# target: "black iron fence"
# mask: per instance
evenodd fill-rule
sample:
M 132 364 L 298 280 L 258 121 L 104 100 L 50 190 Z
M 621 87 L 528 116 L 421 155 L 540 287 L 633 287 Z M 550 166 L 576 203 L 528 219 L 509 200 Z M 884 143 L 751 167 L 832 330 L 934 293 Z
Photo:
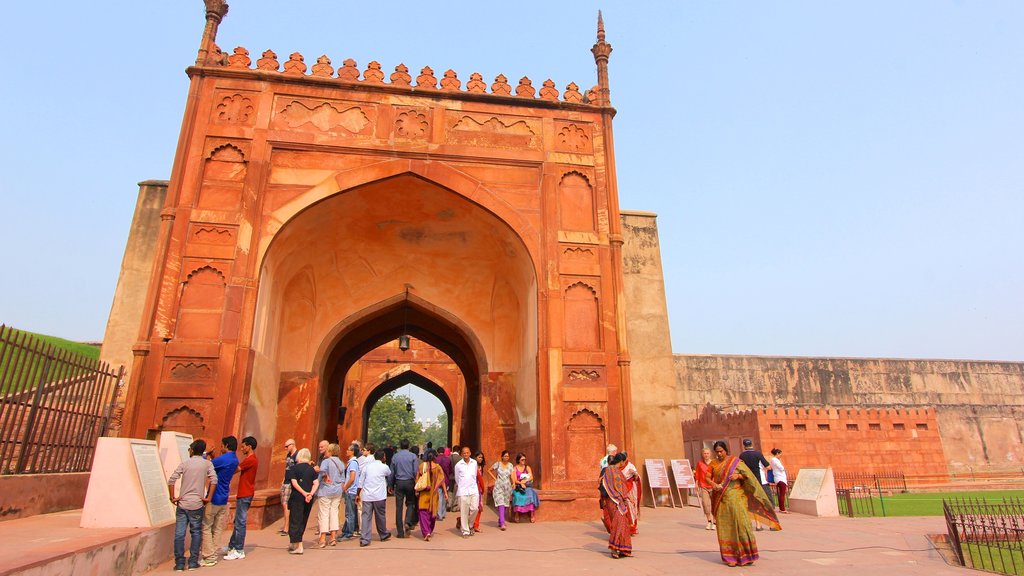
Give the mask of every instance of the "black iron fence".
M 943 507 L 950 541 L 959 561 L 964 566 L 1006 574 L 1024 574 L 1024 498 L 1004 498 L 998 501 L 979 499 L 961 499 L 943 500 Z
M 896 493 L 907 492 L 907 485 L 905 473 L 900 472 L 883 472 L 874 474 L 862 473 L 834 473 L 838 505 L 842 515 L 852 517 L 876 516 L 877 515 L 886 516 L 885 505 L 886 497 Z
M 0 474 L 13 474 L 88 471 L 91 467 L 97 438 L 107 433 L 124 369 L 111 370 L 105 363 L 57 348 L 21 331 L 0 325 Z

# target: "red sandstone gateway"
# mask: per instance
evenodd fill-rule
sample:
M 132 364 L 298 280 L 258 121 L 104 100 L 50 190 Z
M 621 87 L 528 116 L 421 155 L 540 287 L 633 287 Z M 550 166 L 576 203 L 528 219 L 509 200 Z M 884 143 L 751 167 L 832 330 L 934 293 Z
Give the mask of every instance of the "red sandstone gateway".
M 476 73 L 464 85 L 455 71 L 447 70 L 440 81 L 428 66 L 415 77 L 400 63 L 390 75 L 377 63 L 342 62 L 339 69 L 324 55 L 309 70 L 301 53 L 282 58 L 269 49 L 258 57 L 240 47 L 225 55 L 213 42 L 227 4 L 209 1 L 201 54 L 193 67 L 181 138 L 164 204 L 146 297 L 136 318 L 140 336 L 135 344 L 123 434 L 140 437 L 173 429 L 204 437 L 243 432 L 257 437 L 261 447 L 279 447 L 281 438 L 293 436 L 302 447 L 326 437 L 344 442 L 363 436 L 371 402 L 410 378 L 438 395 L 451 411 L 453 441 L 496 455 L 504 448 L 529 454 L 545 492 L 560 502 L 547 516 L 572 515 L 593 505 L 597 462 L 609 440 L 631 447 L 629 362 L 623 313 L 622 224 L 616 190 L 607 67 L 610 51 L 601 22 L 594 50 L 599 84 L 584 95 L 574 83 L 560 91 L 548 80 L 537 90 L 527 77 L 514 85 L 501 75 L 488 87 Z M 267 488 L 280 483 L 283 455 L 263 453 L 258 485 Z M 392 343 L 402 334 L 416 338 L 414 348 L 403 351 Z

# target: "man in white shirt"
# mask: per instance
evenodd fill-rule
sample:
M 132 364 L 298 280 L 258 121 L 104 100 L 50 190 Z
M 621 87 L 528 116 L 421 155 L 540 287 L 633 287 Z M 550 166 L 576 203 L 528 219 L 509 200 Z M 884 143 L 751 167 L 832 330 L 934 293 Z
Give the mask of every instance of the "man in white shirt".
M 471 449 L 467 446 L 463 446 L 461 452 L 462 459 L 455 465 L 454 472 L 460 510 L 460 521 L 463 538 L 472 536 L 472 520 L 477 515 L 479 495 L 477 483 L 477 462 L 471 458 Z
M 384 450 L 377 450 L 374 460 L 369 460 L 360 473 L 361 481 L 357 497 L 362 503 L 362 512 L 360 542 L 360 547 L 369 546 L 372 533 L 371 518 L 375 521 L 379 538 L 383 542 L 391 538 L 391 534 L 386 528 L 387 479 L 392 472 L 385 462 L 386 458 Z

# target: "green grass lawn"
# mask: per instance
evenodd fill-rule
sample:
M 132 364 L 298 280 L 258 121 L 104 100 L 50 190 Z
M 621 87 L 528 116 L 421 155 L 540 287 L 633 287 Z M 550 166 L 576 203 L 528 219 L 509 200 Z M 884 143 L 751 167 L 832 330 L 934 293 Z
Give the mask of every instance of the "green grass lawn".
M 963 545 L 963 551 L 965 558 L 969 556 L 972 567 L 1016 576 L 1024 576 L 1024 553 L 1020 550 L 1011 550 L 1005 547 L 1001 548 L 980 544 L 967 543 Z
M 1024 498 L 1024 490 L 997 490 L 995 491 L 973 491 L 933 493 L 910 493 L 896 494 L 884 497 L 885 516 L 943 516 L 942 499 L 966 498 L 973 499 L 984 499 L 990 501 L 999 501 L 1006 497 Z M 882 501 L 876 496 L 872 498 L 875 516 L 882 516 Z M 855 510 L 860 511 L 867 507 L 863 504 L 854 506 Z M 857 515 L 862 516 L 871 515 L 865 512 Z
M 58 355 L 69 352 L 83 357 L 93 362 L 99 358 L 100 348 L 93 345 L 74 342 L 57 337 L 16 330 L 12 330 L 9 334 L 7 343 L 0 343 L 0 374 L 4 380 L 0 384 L 0 394 L 6 394 L 34 387 L 40 381 L 43 364 L 43 357 L 33 354 L 28 354 L 12 345 L 13 342 L 28 343 L 28 347 L 33 350 L 45 350 L 52 346 L 54 352 Z M 53 364 L 46 380 L 66 376 L 71 374 L 54 374 Z

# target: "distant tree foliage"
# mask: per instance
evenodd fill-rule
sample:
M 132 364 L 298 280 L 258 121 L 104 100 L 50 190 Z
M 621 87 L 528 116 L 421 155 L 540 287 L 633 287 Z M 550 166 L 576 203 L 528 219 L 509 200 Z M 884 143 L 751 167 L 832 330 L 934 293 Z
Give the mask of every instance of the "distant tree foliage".
M 402 439 L 408 439 L 412 445 L 423 444 L 423 431 L 420 425 L 415 421 L 415 409 L 409 412 L 406 408 L 407 402 L 411 402 L 410 397 L 392 392 L 380 398 L 375 404 L 370 413 L 368 427 L 368 441 L 378 447 L 383 447 L 389 444 L 397 447 Z
M 448 412 L 444 412 L 438 417 L 437 422 L 425 428 L 424 433 L 424 443 L 431 442 L 434 448 L 438 448 L 449 444 L 448 428 L 449 424 Z

